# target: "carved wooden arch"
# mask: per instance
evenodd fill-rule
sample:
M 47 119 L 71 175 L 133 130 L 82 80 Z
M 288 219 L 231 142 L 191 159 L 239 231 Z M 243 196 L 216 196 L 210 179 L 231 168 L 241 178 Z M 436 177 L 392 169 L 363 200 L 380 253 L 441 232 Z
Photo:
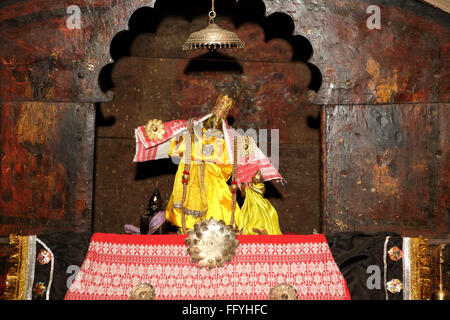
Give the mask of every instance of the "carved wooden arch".
M 113 97 L 113 93 L 109 91 L 105 93 L 100 89 L 98 80 L 101 69 L 108 64 L 114 62 L 109 53 L 110 44 L 115 34 L 121 31 L 128 30 L 128 22 L 132 14 L 141 7 L 148 7 L 153 8 L 157 0 L 152 0 L 148 1 L 138 0 L 128 4 L 121 1 L 117 1 L 115 6 L 111 7 L 107 13 L 103 14 L 101 20 L 103 25 L 98 24 L 98 20 L 93 22 L 99 30 L 97 38 L 91 42 L 93 44 L 86 53 L 84 63 L 80 65 L 76 73 L 78 83 L 76 88 L 84 88 L 80 93 L 79 99 L 82 101 L 97 102 L 105 102 L 110 101 Z M 305 36 L 305 27 L 298 23 L 299 19 L 298 15 L 303 15 L 298 11 L 309 11 L 304 3 L 295 0 L 281 1 L 261 0 L 265 6 L 265 17 L 277 12 L 287 14 L 292 20 L 295 28 L 292 36 L 298 35 Z M 313 55 L 307 62 L 317 65 L 313 62 L 317 62 Z M 121 17 L 116 24 L 110 24 L 116 21 L 119 11 Z M 316 96 L 315 92 L 310 90 L 310 97 Z M 101 48 L 105 49 L 103 53 L 98 51 Z

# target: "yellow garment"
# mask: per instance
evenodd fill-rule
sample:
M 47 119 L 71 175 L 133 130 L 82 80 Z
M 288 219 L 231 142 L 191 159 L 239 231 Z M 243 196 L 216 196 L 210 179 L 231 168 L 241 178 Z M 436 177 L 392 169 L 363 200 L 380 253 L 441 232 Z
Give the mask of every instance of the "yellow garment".
M 249 187 L 246 188 L 245 193 L 245 200 L 241 210 L 240 218 L 239 225 L 244 226 L 243 231 L 243 235 L 254 235 L 258 233 L 253 230 L 254 228 L 262 231 L 266 231 L 268 235 L 282 235 L 281 231 L 279 227 L 278 216 L 276 211 L 269 201 L 263 197 L 263 195 L 251 189 L 250 186 L 262 192 L 265 183 L 256 183 L 258 184 L 249 183 Z
M 217 220 L 222 220 L 228 225 L 231 219 L 231 209 L 232 195 L 229 189 L 227 182 L 231 175 L 232 171 L 232 167 L 230 162 L 227 158 L 226 146 L 224 140 L 215 136 L 207 137 L 203 134 L 200 140 L 193 142 L 191 157 L 190 174 L 185 203 L 183 204 L 184 208 L 195 214 L 201 214 L 206 211 L 206 215 L 200 217 L 190 214 L 185 214 L 186 226 L 187 229 L 192 229 L 196 222 L 213 217 Z M 166 209 L 166 219 L 176 226 L 181 227 L 181 215 L 182 211 L 181 206 L 183 190 L 182 178 L 183 174 L 185 161 L 184 154 L 186 148 L 184 139 L 178 140 L 173 139 L 169 152 L 169 156 L 178 156 L 182 159 L 178 166 L 178 170 L 175 176 L 173 191 Z M 235 221 L 240 220 L 240 208 L 236 202 L 235 217 Z M 211 154 L 203 153 L 211 146 L 214 148 Z

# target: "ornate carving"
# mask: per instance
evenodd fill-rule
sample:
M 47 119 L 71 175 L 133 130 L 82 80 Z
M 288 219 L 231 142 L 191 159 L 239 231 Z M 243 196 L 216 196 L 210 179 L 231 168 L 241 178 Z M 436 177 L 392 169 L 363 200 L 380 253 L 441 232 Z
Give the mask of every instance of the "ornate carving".
M 283 283 L 281 283 L 271 288 L 269 294 L 269 299 L 272 300 L 297 300 L 298 298 L 298 294 L 295 288 L 291 285 Z

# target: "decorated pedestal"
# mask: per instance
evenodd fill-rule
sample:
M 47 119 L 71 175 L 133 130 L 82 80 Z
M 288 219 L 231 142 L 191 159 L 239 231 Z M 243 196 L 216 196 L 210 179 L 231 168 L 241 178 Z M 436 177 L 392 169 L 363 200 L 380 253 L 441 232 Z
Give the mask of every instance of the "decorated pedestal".
M 319 234 L 302 236 L 292 235 L 266 236 L 238 235 L 239 244 L 232 260 L 221 267 L 209 268 L 199 268 L 197 263 L 192 261 L 185 242 L 187 235 L 123 235 L 98 233 L 93 235 L 85 261 L 65 297 L 66 300 L 110 299 L 128 300 L 134 297 L 137 289 L 146 288 L 155 290 L 141 295 L 147 297 L 153 297 L 157 300 L 200 300 L 213 299 L 236 300 L 268 300 L 272 288 L 272 294 L 278 291 L 273 288 L 283 284 L 290 286 L 297 292 L 297 299 L 314 300 L 322 299 L 349 300 L 350 296 L 344 278 L 334 260 L 324 236 Z

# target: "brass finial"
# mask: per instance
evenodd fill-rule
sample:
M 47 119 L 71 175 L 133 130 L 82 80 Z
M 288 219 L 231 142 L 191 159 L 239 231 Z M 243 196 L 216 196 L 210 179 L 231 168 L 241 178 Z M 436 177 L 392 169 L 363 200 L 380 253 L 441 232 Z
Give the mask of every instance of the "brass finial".
M 444 256 L 444 252 L 446 245 L 442 243 L 439 247 L 439 282 L 438 289 L 433 292 L 432 296 L 432 300 L 447 300 L 449 299 L 449 295 L 448 291 L 444 289 L 443 284 L 443 272 Z

